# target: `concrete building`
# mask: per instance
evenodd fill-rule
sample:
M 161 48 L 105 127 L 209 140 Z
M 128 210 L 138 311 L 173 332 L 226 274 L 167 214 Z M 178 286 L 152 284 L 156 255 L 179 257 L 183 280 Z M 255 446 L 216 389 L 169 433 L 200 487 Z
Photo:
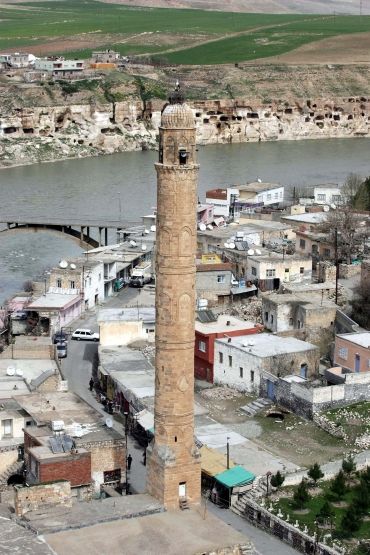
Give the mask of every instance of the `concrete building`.
M 319 350 L 315 345 L 290 337 L 280 337 L 270 334 L 263 333 L 251 337 L 242 336 L 216 339 L 215 346 L 214 383 L 235 387 L 241 391 L 260 393 L 263 374 L 275 376 L 296 375 L 304 378 L 308 378 L 317 374 L 319 366 Z M 267 396 L 273 398 L 274 380 L 272 379 L 267 387 Z
M 361 332 L 359 333 L 338 334 L 335 339 L 334 360 L 334 364 L 343 368 L 351 372 L 370 372 L 370 332 Z
M 249 255 L 247 261 L 247 268 L 246 279 L 253 280 L 258 280 L 260 287 L 267 290 L 278 289 L 282 283 L 287 283 L 291 282 L 296 283 L 305 282 L 311 282 L 312 276 L 312 262 L 310 257 L 295 254 L 293 255 L 264 250 L 261 254 L 257 254 Z
M 201 253 L 216 252 L 221 254 L 224 252 L 231 256 L 234 251 L 246 251 L 254 247 L 264 246 L 270 241 L 277 239 L 282 240 L 289 239 L 296 236 L 291 234 L 292 226 L 287 224 L 273 221 L 251 219 L 242 224 L 238 224 L 234 223 L 227 226 L 216 227 L 202 231 L 198 229 L 197 236 L 197 248 Z
M 315 204 L 326 205 L 324 204 L 330 205 L 332 204 L 337 205 L 342 203 L 343 199 L 340 187 L 336 184 L 328 184 L 324 185 L 319 185 L 314 187 L 314 200 Z
M 206 299 L 210 305 L 215 304 L 224 304 L 224 298 L 229 298 L 232 287 L 238 284 L 238 283 L 233 274 L 233 266 L 229 263 L 224 263 L 201 264 L 197 264 L 196 273 L 196 290 L 198 299 Z
M 155 323 L 155 311 L 154 307 L 139 307 L 137 308 L 111 309 L 104 309 L 99 311 L 98 318 L 100 337 L 100 344 L 102 347 L 119 345 L 127 345 L 135 341 L 154 341 Z
M 27 53 L 22 53 L 16 52 L 14 53 L 4 54 L 0 54 L 0 63 L 4 63 L 8 66 L 15 69 L 29 67 L 30 63 L 34 61 L 34 56 Z
M 214 220 L 215 215 L 214 212 L 214 205 L 210 203 L 198 203 L 197 208 L 197 224 L 210 225 Z
M 119 61 L 120 57 L 120 53 L 109 49 L 106 50 L 102 51 L 93 51 L 92 54 L 92 58 L 93 62 L 98 63 L 116 63 Z
M 239 212 L 245 211 L 248 212 L 258 207 L 277 205 L 284 201 L 284 187 L 277 184 L 257 182 L 254 182 L 243 185 L 236 186 L 238 193 L 238 197 L 236 202 L 237 208 Z
M 106 484 L 117 485 L 125 480 L 125 439 L 119 433 L 105 425 L 101 415 L 71 392 L 55 392 L 42 396 L 37 393 L 17 398 L 19 403 L 35 422 L 35 426 L 28 426 L 24 431 L 24 443 L 27 480 L 31 483 L 43 483 L 62 479 L 70 482 L 72 487 L 81 490 L 75 495 L 82 495 L 82 499 L 91 497 L 91 489 L 96 493 L 100 493 Z
M 61 77 L 68 76 L 79 73 L 82 73 L 84 69 L 84 60 L 67 60 L 63 57 L 51 57 L 45 58 L 36 59 L 34 67 L 36 71 L 44 71 L 49 73 L 55 76 Z
M 297 214 L 286 216 L 281 216 L 281 221 L 286 224 L 290 225 L 295 230 L 299 229 L 302 231 L 316 231 L 318 227 L 326 221 L 327 217 L 327 212 L 320 211 L 318 212 L 313 212 L 309 213 Z
M 320 261 L 333 261 L 335 258 L 335 246 L 328 239 L 327 234 L 315 232 L 317 233 L 306 231 L 296 231 L 296 253 L 305 256 L 312 256 L 312 266 L 315 270 Z
M 74 258 L 74 259 L 62 261 L 58 266 L 51 269 L 49 279 L 49 292 L 59 294 L 75 294 L 80 295 L 83 300 L 83 310 L 87 310 L 104 301 L 104 268 L 102 262 L 84 258 Z
M 263 330 L 263 326 L 227 315 L 221 315 L 217 317 L 215 321 L 199 321 L 203 314 L 200 310 L 198 313 L 198 319 L 195 323 L 195 342 L 194 363 L 195 377 L 213 383 L 214 381 L 214 348 L 215 340 L 219 338 L 241 336 L 250 335 L 259 333 Z
M 72 321 L 80 316 L 82 312 L 82 300 L 80 295 L 75 293 L 67 294 L 48 292 L 35 300 L 27 306 L 27 312 L 34 320 L 37 326 L 39 321 L 45 331 L 51 336 L 62 328 L 68 326 Z
M 337 307 L 333 302 L 323 299 L 321 294 L 313 290 L 313 292 L 284 294 L 267 294 L 262 297 L 262 314 L 264 326 L 269 330 L 276 333 L 292 332 L 296 330 L 300 330 L 305 332 L 307 338 L 314 339 L 318 337 L 322 334 L 322 330 L 334 330 L 334 324 Z
M 32 418 L 27 415 L 15 399 L 2 399 L 0 409 L 0 485 L 1 483 L 1 475 L 14 466 L 22 457 L 24 437 L 23 429 L 33 423 Z
M 213 205 L 214 216 L 218 217 L 222 217 L 226 220 L 228 220 L 234 216 L 234 208 L 235 204 L 238 194 L 238 190 L 234 187 L 227 188 L 218 188 L 206 191 L 206 203 Z
M 148 492 L 163 503 L 170 510 L 200 502 L 201 488 L 200 455 L 194 441 L 194 342 L 196 218 L 198 165 L 196 159 L 195 121 L 192 110 L 184 103 L 181 91 L 176 89 L 162 113 L 159 131 L 159 160 L 156 165 L 157 183 L 156 320 L 156 379 L 154 421 L 155 437 L 148 449 L 147 468 L 147 480 Z
M 31 358 L 17 359 L 11 358 L 11 353 L 7 350 L 4 354 L 9 358 L 0 358 L 0 400 L 18 398 L 18 396 L 28 394 L 33 391 L 56 391 L 61 388 L 62 381 L 58 365 L 55 360 Z

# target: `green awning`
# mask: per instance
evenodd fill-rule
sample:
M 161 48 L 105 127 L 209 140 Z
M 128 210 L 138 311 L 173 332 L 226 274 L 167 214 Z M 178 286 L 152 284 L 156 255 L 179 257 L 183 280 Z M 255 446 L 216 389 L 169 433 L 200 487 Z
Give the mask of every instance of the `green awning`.
M 231 488 L 244 485 L 252 482 L 255 478 L 254 474 L 246 470 L 241 466 L 235 466 L 216 475 L 215 479 L 226 487 Z

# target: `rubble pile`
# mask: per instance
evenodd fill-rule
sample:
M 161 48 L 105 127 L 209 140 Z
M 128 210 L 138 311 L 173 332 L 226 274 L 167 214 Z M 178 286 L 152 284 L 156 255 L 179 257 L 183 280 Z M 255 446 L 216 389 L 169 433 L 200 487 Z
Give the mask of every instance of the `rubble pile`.
M 140 350 L 145 357 L 149 362 L 152 362 L 154 360 L 155 356 L 155 345 L 153 344 L 146 344 L 145 346 L 140 349 Z
M 251 321 L 255 323 L 263 324 L 262 315 L 262 300 L 256 297 L 252 297 L 252 298 L 239 305 L 233 305 L 227 310 L 223 313 L 234 316 L 247 321 Z
M 205 399 L 222 400 L 232 399 L 238 397 L 242 397 L 243 393 L 225 386 L 221 387 L 216 387 L 203 390 L 200 395 Z

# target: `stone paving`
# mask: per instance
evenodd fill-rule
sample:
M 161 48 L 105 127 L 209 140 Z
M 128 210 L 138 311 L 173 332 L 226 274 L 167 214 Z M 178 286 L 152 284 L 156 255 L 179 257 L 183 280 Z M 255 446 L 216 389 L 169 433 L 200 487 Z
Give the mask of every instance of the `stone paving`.
M 37 511 L 28 512 L 23 517 L 30 529 L 39 534 L 44 534 L 66 530 L 83 528 L 104 522 L 127 519 L 162 512 L 164 509 L 157 501 L 148 495 L 144 494 L 139 494 L 119 497 L 115 497 L 87 502 L 76 502 L 72 507 L 67 509 L 59 506 Z
M 16 521 L 11 518 L 11 514 L 5 507 L 0 505 L 0 551 L 1 555 L 21 554 L 24 555 L 51 555 L 55 552 L 46 544 L 42 538 L 36 536 L 29 530 L 19 525 Z

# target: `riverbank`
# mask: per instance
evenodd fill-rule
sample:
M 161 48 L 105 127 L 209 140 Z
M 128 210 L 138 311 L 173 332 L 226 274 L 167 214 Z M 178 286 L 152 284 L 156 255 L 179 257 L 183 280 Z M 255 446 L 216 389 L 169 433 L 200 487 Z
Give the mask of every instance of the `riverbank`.
M 69 159 L 89 157 L 130 151 L 155 150 L 157 146 L 160 117 L 165 101 L 161 100 L 147 101 L 129 100 L 102 104 L 80 104 L 15 108 L 3 116 L 0 140 L 0 168 Z M 293 141 L 307 139 L 370 137 L 370 97 L 350 97 L 349 98 L 296 100 L 291 102 L 279 100 L 267 104 L 242 98 L 231 100 L 225 99 L 189 101 L 195 116 L 198 145 L 231 144 L 276 141 Z

